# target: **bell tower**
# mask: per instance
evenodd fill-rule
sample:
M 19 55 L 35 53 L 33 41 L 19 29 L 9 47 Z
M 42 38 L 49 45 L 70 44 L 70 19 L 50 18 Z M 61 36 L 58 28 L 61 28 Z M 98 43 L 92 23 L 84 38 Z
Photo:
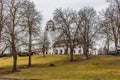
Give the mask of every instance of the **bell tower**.
M 45 30 L 48 31 L 55 31 L 55 26 L 53 21 L 51 20 L 49 20 L 46 25 L 46 26 Z
M 55 43 L 57 37 L 57 33 L 58 33 L 55 29 L 55 25 L 53 21 L 52 20 L 48 20 L 50 21 L 47 21 L 45 28 L 45 30 L 49 43 L 50 43 L 49 46 L 48 52 L 52 54 L 54 50 L 53 47 L 54 42 Z

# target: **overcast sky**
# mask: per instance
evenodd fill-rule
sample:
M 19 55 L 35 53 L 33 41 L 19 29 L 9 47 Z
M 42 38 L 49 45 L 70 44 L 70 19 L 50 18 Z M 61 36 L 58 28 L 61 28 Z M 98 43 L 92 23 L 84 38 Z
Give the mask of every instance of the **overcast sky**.
M 108 5 L 108 3 L 104 2 L 107 0 L 31 0 L 35 3 L 37 10 L 38 8 L 39 12 L 40 10 L 43 18 L 42 25 L 42 27 L 44 27 L 46 23 L 49 19 L 52 19 L 54 10 L 57 8 L 71 8 L 77 10 L 78 10 L 86 6 L 89 6 L 94 8 L 97 12 L 101 11 L 101 10 L 106 8 Z

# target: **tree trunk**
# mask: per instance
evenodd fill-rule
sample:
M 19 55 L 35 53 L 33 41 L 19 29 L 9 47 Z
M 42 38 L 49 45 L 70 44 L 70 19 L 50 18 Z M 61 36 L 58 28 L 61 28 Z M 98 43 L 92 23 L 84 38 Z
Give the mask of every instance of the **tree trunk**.
M 4 7 L 2 0 L 0 2 L 1 7 L 0 5 L 0 43 L 1 41 L 1 34 L 3 26 L 3 21 L 2 23 L 3 19 L 3 5 Z
M 13 40 L 12 44 L 12 48 L 13 60 L 13 72 L 17 71 L 17 54 L 14 42 Z
M 116 33 L 116 31 L 114 27 L 112 27 L 114 36 L 114 38 L 115 42 L 114 40 L 115 48 L 115 55 L 118 56 L 118 49 L 117 51 L 118 44 L 117 46 L 118 42 L 118 33 Z
M 68 54 L 68 45 L 66 49 L 66 54 Z
M 65 54 L 68 54 L 68 42 L 66 42 L 66 45 Z
M 109 52 L 109 42 L 110 42 L 109 38 L 110 34 L 109 36 L 110 31 L 109 27 L 108 29 L 105 30 L 108 31 L 107 36 L 107 53 L 106 54 L 110 53 Z
M 89 48 L 85 47 L 83 49 L 83 55 L 84 55 L 83 59 L 88 59 L 88 49 Z
M 118 56 L 117 44 L 117 41 L 115 41 L 115 55 Z
M 1 36 L 2 28 L 0 28 L 0 43 L 1 41 Z M 0 27 L 2 27 L 1 25 Z
M 73 50 L 74 52 L 73 48 L 70 48 L 70 60 L 72 63 L 73 59 Z
M 106 54 L 110 53 L 109 52 L 109 38 L 107 41 L 107 53 Z
M 31 49 L 31 45 L 32 41 L 30 40 L 32 40 L 31 29 L 30 27 L 29 32 L 29 57 L 28 66 L 31 66 L 31 53 L 32 55 Z
M 43 53 L 43 57 L 45 57 L 45 43 L 46 45 L 45 40 L 46 40 L 45 36 L 46 38 L 45 33 L 44 31 L 44 35 L 43 44 L 43 50 L 42 48 Z
M 15 52 L 13 52 L 13 72 L 17 71 L 17 56 Z
M 45 47 L 43 43 L 43 57 L 45 57 Z
M 31 66 L 31 54 L 32 54 L 30 49 L 31 49 L 30 45 L 31 45 L 30 43 L 29 48 L 30 48 L 29 51 L 29 57 L 28 66 Z

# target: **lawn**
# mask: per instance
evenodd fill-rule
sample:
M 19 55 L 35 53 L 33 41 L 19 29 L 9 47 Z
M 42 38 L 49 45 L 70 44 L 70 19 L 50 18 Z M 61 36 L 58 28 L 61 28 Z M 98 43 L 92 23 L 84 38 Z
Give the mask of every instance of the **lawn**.
M 19 71 L 17 72 L 11 72 L 12 68 L 12 57 L 8 57 L 0 58 L 0 78 L 16 78 L 31 79 L 48 80 L 120 80 L 120 56 L 116 57 L 116 56 L 97 56 L 91 56 L 90 59 L 86 60 L 81 60 L 80 57 L 76 56 L 75 57 L 76 60 L 72 62 L 69 62 L 69 56 L 67 55 L 47 55 L 45 58 L 40 55 L 35 55 L 33 56 L 32 57 L 32 66 L 30 67 L 24 67 L 27 65 L 27 61 L 28 57 L 18 57 L 18 63 Z M 54 64 L 56 66 L 50 66 L 50 64 Z

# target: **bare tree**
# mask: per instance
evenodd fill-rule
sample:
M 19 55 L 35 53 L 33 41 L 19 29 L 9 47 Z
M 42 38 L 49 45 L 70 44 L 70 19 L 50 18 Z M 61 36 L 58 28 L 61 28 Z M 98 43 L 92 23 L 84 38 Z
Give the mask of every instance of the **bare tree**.
M 97 39 L 99 35 L 97 34 L 100 29 L 99 25 L 98 27 L 98 21 L 99 23 L 98 18 L 98 17 L 95 10 L 93 8 L 87 7 L 82 8 L 84 9 L 80 9 L 76 17 L 75 23 L 79 31 L 78 35 L 79 33 L 79 38 L 81 42 L 79 43 L 82 43 L 83 47 L 83 54 L 86 56 L 83 58 L 88 59 L 88 56 L 89 48 L 92 48 L 93 44 L 96 39 L 96 37 Z
M 74 44 L 75 40 L 74 42 L 75 38 L 75 34 L 77 33 L 75 33 L 76 27 L 72 25 L 73 23 L 73 17 L 74 11 L 71 9 L 67 9 L 63 10 L 60 8 L 61 9 L 56 9 L 54 12 L 54 19 L 57 25 L 58 25 L 58 29 L 62 32 L 60 33 L 64 33 L 65 36 L 66 34 L 66 39 L 67 43 L 65 44 L 68 44 L 67 48 L 69 45 L 70 51 L 70 61 L 73 61 L 73 58 L 74 46 L 75 48 Z M 73 29 L 74 27 L 75 29 Z
M 18 36 L 22 29 L 19 24 L 20 21 L 23 15 L 24 15 L 23 12 L 22 6 L 24 2 L 24 0 L 8 0 L 6 3 L 7 14 L 6 12 L 7 15 L 8 13 L 7 20 L 6 24 L 4 28 L 4 33 L 6 37 L 4 37 L 6 41 L 10 44 L 10 49 L 11 47 L 12 52 L 11 52 L 13 56 L 13 71 L 16 71 L 17 69 L 17 53 L 16 44 L 19 40 L 19 37 Z
M 104 14 L 105 20 L 106 22 L 107 20 L 107 23 L 111 32 L 112 33 L 108 33 L 113 35 L 110 36 L 113 36 L 112 41 L 114 42 L 115 46 L 116 55 L 118 55 L 118 46 L 119 32 L 119 28 L 118 24 L 119 24 L 117 20 L 116 22 L 116 18 L 115 9 L 110 7 L 106 10 L 105 16 Z
M 35 8 L 35 7 L 34 3 L 30 2 L 27 0 L 26 1 L 24 5 L 25 7 L 24 6 L 25 14 L 23 21 L 25 28 L 26 26 L 26 31 L 28 35 L 29 41 L 29 49 L 28 47 L 29 51 L 29 57 L 28 66 L 31 66 L 31 56 L 32 52 L 31 49 L 32 45 L 32 41 L 33 37 L 31 36 L 36 36 L 38 34 L 41 22 L 41 17 L 40 12 L 38 12 Z

